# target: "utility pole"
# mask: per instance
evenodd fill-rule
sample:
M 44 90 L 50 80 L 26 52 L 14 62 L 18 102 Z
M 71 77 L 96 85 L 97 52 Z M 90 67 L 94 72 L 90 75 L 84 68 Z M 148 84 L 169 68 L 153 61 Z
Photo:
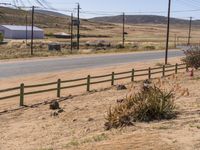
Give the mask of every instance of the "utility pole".
M 169 41 L 169 36 L 170 24 L 170 20 L 171 6 L 171 0 L 169 0 L 168 9 L 168 17 L 167 28 L 167 32 L 166 45 L 165 59 L 165 64 L 168 64 L 168 55 Z
M 27 12 L 25 17 L 26 23 L 26 47 L 27 45 L 28 33 L 28 28 L 27 30 L 28 26 L 27 28 L 28 23 L 28 19 Z
M 35 6 L 32 6 L 32 24 L 31 37 L 31 55 L 33 55 L 33 43 L 34 33 L 33 29 L 34 31 L 34 12 Z
M 123 47 L 125 47 L 125 13 L 123 13 L 122 17 L 123 15 L 123 27 L 122 40 Z
M 72 54 L 73 46 L 73 13 L 71 13 L 71 52 Z
M 190 17 L 189 28 L 188 41 L 187 45 L 189 46 L 190 44 L 191 37 L 191 33 L 192 21 L 192 17 Z
M 77 50 L 79 50 L 80 34 L 80 5 L 78 2 L 77 15 Z

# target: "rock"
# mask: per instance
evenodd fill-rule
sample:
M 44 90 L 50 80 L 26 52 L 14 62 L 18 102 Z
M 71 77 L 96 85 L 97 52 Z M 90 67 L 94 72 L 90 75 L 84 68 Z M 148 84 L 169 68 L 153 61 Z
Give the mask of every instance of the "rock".
M 50 109 L 54 110 L 59 109 L 60 109 L 59 104 L 57 101 L 53 101 L 50 105 Z
M 44 105 L 47 105 L 48 103 L 48 101 L 44 101 Z
M 125 85 L 117 85 L 116 88 L 118 90 L 126 90 L 127 89 Z
M 55 117 L 59 115 L 59 113 L 57 112 L 52 112 L 51 115 L 53 117 Z
M 41 116 L 37 119 L 42 120 L 44 120 L 47 119 L 43 116 Z
M 117 103 L 123 103 L 124 101 L 124 99 L 119 99 L 118 98 Z
M 65 111 L 62 109 L 60 109 L 56 112 L 61 113 Z
M 151 86 L 151 82 L 149 80 L 145 80 L 143 83 L 143 89 L 144 91 L 148 91 Z
M 90 122 L 95 120 L 93 118 L 89 118 L 88 121 Z
M 76 122 L 77 120 L 78 119 L 73 119 L 73 122 Z

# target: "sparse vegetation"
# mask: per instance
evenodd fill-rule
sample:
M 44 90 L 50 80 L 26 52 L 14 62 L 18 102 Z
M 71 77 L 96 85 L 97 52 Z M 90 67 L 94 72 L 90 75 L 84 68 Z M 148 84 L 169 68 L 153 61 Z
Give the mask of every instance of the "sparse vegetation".
M 105 128 L 108 130 L 112 128 L 117 128 L 126 126 L 133 125 L 134 122 L 139 121 L 150 121 L 164 119 L 170 119 L 176 116 L 174 111 L 175 107 L 174 102 L 174 95 L 172 92 L 168 92 L 160 89 L 155 86 L 154 87 L 150 87 L 149 90 L 142 90 L 136 94 L 132 96 L 125 99 L 124 99 L 123 103 L 120 104 L 114 107 L 109 109 L 106 119 L 107 121 L 105 124 Z
M 190 47 L 188 50 L 184 51 L 184 52 L 186 56 L 183 60 L 183 62 L 184 62 L 189 66 L 193 68 L 198 69 L 200 66 L 200 47 Z
M 143 47 L 148 50 L 155 50 L 157 48 L 155 46 L 150 45 Z

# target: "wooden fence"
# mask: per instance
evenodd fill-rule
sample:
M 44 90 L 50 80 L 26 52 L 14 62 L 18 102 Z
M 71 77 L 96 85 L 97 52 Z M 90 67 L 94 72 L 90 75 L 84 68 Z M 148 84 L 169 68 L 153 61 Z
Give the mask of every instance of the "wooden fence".
M 15 94 L 2 97 L 0 97 L 0 100 L 10 99 L 12 98 L 19 97 L 19 104 L 20 106 L 24 106 L 24 97 L 28 95 L 43 93 L 54 91 L 57 91 L 57 97 L 61 97 L 61 90 L 79 87 L 86 87 L 86 91 L 90 91 L 91 90 L 90 86 L 93 85 L 97 84 L 110 82 L 112 87 L 115 83 L 115 81 L 126 79 L 130 79 L 131 83 L 135 81 L 135 77 L 146 77 L 151 80 L 152 76 L 152 75 L 159 74 L 163 77 L 164 77 L 166 73 L 167 73 L 177 74 L 179 69 L 180 70 L 186 69 L 188 72 L 188 67 L 184 64 L 176 64 L 174 65 L 164 65 L 161 67 L 150 68 L 137 70 L 133 69 L 130 71 L 117 73 L 113 72 L 110 74 L 103 75 L 97 76 L 92 76 L 88 75 L 87 77 L 83 78 L 76 79 L 70 80 L 63 80 L 59 79 L 55 82 L 33 85 L 24 85 L 23 83 L 18 87 L 11 88 L 0 90 L 0 93 L 13 92 L 13 91 L 18 92 L 19 90 L 19 94 Z M 47 89 L 43 90 L 40 90 L 36 91 L 26 92 L 26 89 L 36 88 L 43 87 L 47 87 L 49 86 L 54 86 L 56 87 Z M 65 83 L 71 83 L 76 82 L 79 81 L 83 81 L 84 83 L 74 85 L 66 86 L 61 86 Z M 101 81 L 93 81 L 96 79 L 100 80 Z M 124 75 L 123 77 L 119 77 L 119 75 Z M 100 79 L 104 78 L 101 80 Z M 104 79 L 107 78 L 109 79 Z

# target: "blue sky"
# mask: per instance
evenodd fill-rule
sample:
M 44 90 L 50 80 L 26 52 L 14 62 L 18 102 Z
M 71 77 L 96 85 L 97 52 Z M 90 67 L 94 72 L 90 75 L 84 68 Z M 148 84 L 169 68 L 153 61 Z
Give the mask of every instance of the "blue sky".
M 166 16 L 167 12 L 168 0 L 75 0 L 77 1 L 71 0 L 46 0 L 51 6 L 59 10 L 65 10 L 64 12 L 68 14 L 70 14 L 71 13 L 66 10 L 74 11 L 75 12 L 77 11 L 73 9 L 76 7 L 76 3 L 79 2 L 81 6 L 81 17 L 84 18 L 88 18 L 96 16 L 115 15 L 121 14 L 119 13 L 122 12 L 126 12 L 126 14 L 146 14 L 161 15 Z M 191 16 L 195 18 L 196 19 L 200 19 L 200 0 L 172 0 L 172 14 L 173 17 L 183 18 L 186 19 Z M 30 5 L 30 2 L 35 5 L 39 5 L 33 1 L 35 0 L 22 0 L 20 1 L 24 1 L 25 5 Z M 199 11 L 183 12 L 173 12 L 174 11 L 180 11 L 183 10 L 199 10 Z M 1 2 L 8 2 L 8 1 L 12 2 L 14 0 L 1 0 Z

